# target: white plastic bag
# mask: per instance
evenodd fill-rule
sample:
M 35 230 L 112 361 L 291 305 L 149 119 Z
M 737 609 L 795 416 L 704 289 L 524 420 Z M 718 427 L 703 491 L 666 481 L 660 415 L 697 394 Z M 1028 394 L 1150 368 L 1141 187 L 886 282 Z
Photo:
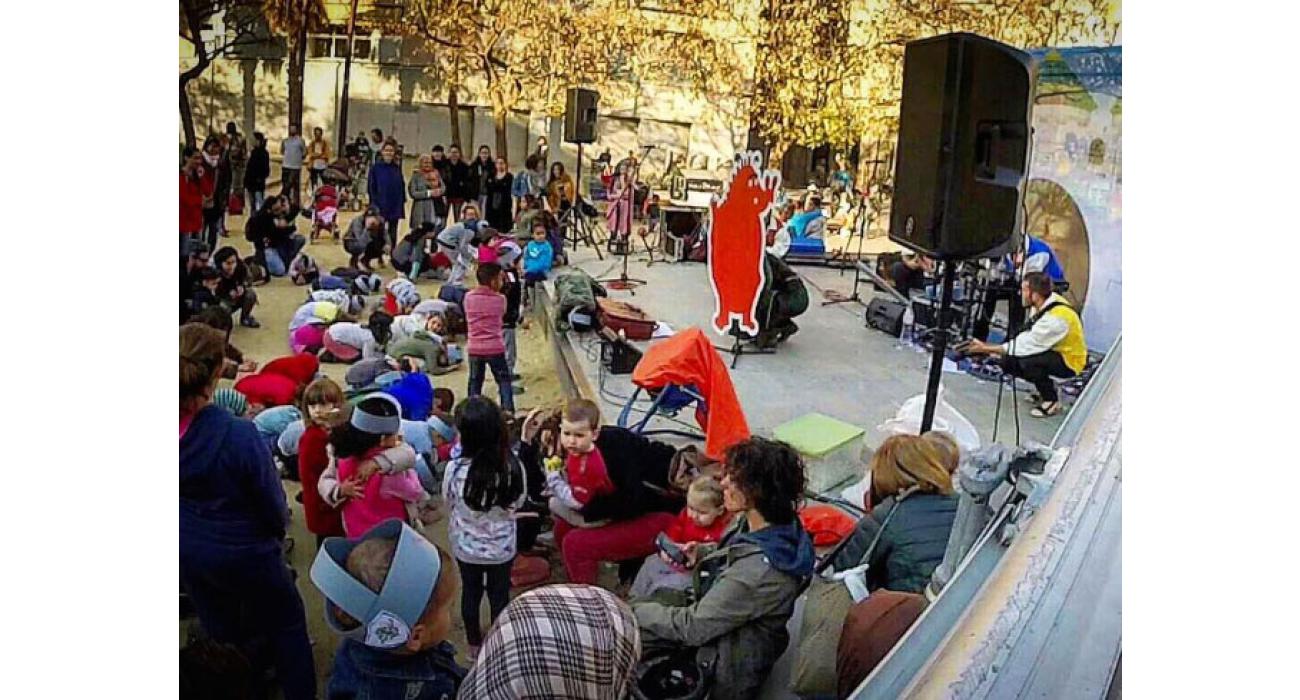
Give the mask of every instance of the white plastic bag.
M 871 445 L 872 436 L 863 435 L 862 464 L 869 465 L 874 448 L 890 436 L 902 434 L 914 435 L 919 434 L 926 395 L 920 394 L 905 401 L 894 417 L 877 426 L 877 434 L 874 438 L 875 445 Z M 947 433 L 955 439 L 963 455 L 969 454 L 980 447 L 981 443 L 977 430 L 971 422 L 943 400 L 943 388 L 941 383 L 937 398 L 938 402 L 932 427 L 933 431 Z M 871 481 L 871 476 L 869 468 L 860 481 L 841 490 L 841 498 L 861 507 Z
M 939 388 L 932 430 L 949 434 L 956 440 L 964 455 L 979 448 L 981 443 L 977 430 L 970 421 L 943 400 L 943 388 L 942 383 Z M 925 402 L 925 395 L 921 394 L 906 400 L 894 417 L 877 426 L 880 441 L 897 434 L 919 434 Z

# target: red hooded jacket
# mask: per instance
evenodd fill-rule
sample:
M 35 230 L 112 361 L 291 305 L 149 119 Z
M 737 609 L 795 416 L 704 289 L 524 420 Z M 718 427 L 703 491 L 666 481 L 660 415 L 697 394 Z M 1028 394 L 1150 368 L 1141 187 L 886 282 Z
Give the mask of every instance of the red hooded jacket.
M 298 452 L 298 466 L 302 489 L 302 503 L 307 529 L 314 534 L 324 536 L 344 536 L 341 512 L 325 502 L 320 495 L 317 486 L 320 477 L 327 467 L 329 462 L 327 448 L 329 433 L 323 428 L 314 424 L 310 424 L 299 439 Z
M 197 182 L 188 177 L 182 169 L 180 176 L 180 233 L 197 233 L 201 231 L 203 224 L 202 209 L 204 196 L 212 196 L 215 189 L 215 178 L 203 177 L 203 167 L 199 169 L 200 177 Z

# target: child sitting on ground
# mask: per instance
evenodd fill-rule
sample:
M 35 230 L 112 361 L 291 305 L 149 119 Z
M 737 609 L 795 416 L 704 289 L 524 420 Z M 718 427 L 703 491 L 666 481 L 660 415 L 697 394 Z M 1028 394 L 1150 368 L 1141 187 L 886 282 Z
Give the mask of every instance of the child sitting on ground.
M 322 362 L 331 362 L 352 363 L 360 359 L 380 358 L 385 356 L 385 349 L 391 337 L 392 317 L 382 311 L 377 310 L 372 313 L 368 322 L 365 326 L 350 322 L 336 323 L 327 328 L 323 341 L 324 348 L 319 355 Z
M 482 598 L 486 590 L 493 621 L 508 604 L 512 563 L 517 553 L 517 526 L 515 515 L 526 499 L 522 466 L 510 451 L 508 430 L 501 410 L 491 401 L 483 397 L 470 397 L 457 408 L 456 426 L 460 437 L 461 455 L 448 466 L 442 485 L 442 496 L 451 513 L 448 532 L 464 585 L 460 609 L 472 658 L 484 639 L 479 616 Z
M 690 543 L 714 543 L 720 540 L 730 520 L 729 515 L 723 506 L 723 494 L 721 484 L 712 476 L 700 476 L 692 482 L 687 493 L 687 505 L 674 522 L 664 533 L 668 539 L 680 546 Z M 692 574 L 690 570 L 674 562 L 663 551 L 646 558 L 629 592 L 630 597 L 644 597 L 660 589 L 688 590 L 692 584 Z
M 345 410 L 346 402 L 342 389 L 331 379 L 321 378 L 308 385 L 302 398 L 302 412 L 305 418 L 305 429 L 298 441 L 298 471 L 302 486 L 302 502 L 307 530 L 316 535 L 318 549 L 326 538 L 344 536 L 341 514 L 321 497 L 318 490 L 319 480 L 329 464 L 328 444 L 331 431 L 350 417 Z
M 394 520 L 375 527 L 360 542 L 330 537 L 319 551 L 311 569 L 311 580 L 326 599 L 326 617 L 333 630 L 345 636 L 336 653 L 327 691 L 328 698 L 400 697 L 412 700 L 439 700 L 455 697 L 466 671 L 455 663 L 455 649 L 447 640 L 452 630 L 452 611 L 459 587 L 459 578 L 450 557 L 414 530 Z
M 614 493 L 615 488 L 609 477 L 603 458 L 595 442 L 598 436 L 601 418 L 599 408 L 595 402 L 585 399 L 571 399 L 565 405 L 561 416 L 560 441 L 566 456 L 561 464 L 556 457 L 547 461 L 547 487 L 551 494 L 549 506 L 553 516 L 573 527 L 600 527 L 605 522 L 587 522 L 579 512 L 594 496 Z
M 316 261 L 306 253 L 301 252 L 289 263 L 288 275 L 293 283 L 298 286 L 314 284 L 320 278 L 320 272 Z
M 196 314 L 208 308 L 220 306 L 220 300 L 218 296 L 218 289 L 221 278 L 221 274 L 213 267 L 204 267 L 197 272 L 197 281 L 189 299 L 189 307 L 192 314 Z
M 372 478 L 360 472 L 361 462 L 387 449 L 400 445 L 401 411 L 397 400 L 383 394 L 372 394 L 354 405 L 350 420 L 333 431 L 329 440 L 337 461 L 337 478 L 345 483 L 357 476 L 360 480 L 361 494 L 346 500 L 341 508 L 344 531 L 349 538 L 359 537 L 383 521 L 394 518 L 405 522 L 411 517 L 407 504 L 414 506 L 427 499 L 428 495 L 421 486 L 416 472 L 408 469 L 398 473 Z

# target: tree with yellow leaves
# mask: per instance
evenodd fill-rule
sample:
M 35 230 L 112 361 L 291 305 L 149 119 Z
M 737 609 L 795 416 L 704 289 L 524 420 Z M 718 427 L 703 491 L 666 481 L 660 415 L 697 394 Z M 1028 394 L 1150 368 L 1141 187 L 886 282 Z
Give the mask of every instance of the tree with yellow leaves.
M 753 129 L 770 146 L 770 161 L 777 163 L 790 145 L 827 145 L 845 149 L 860 143 L 891 142 L 896 137 L 904 47 L 909 41 L 955 31 L 968 31 L 1024 48 L 1114 43 L 1119 25 L 1117 0 L 1019 0 L 1015 2 L 982 2 L 967 0 L 689 0 L 672 4 L 678 18 L 671 38 L 675 51 L 657 60 L 691 81 L 701 92 L 745 96 Z M 739 47 L 757 45 L 755 54 Z
M 428 41 L 448 76 L 449 98 L 457 99 L 473 78 L 492 109 L 496 134 L 496 153 L 507 155 L 506 126 L 510 110 L 525 105 L 561 115 L 564 92 L 568 87 L 583 86 L 599 89 L 611 87 L 645 32 L 636 21 L 635 3 L 630 0 L 558 0 L 543 2 L 520 2 L 508 0 L 409 0 L 401 17 L 390 28 Z

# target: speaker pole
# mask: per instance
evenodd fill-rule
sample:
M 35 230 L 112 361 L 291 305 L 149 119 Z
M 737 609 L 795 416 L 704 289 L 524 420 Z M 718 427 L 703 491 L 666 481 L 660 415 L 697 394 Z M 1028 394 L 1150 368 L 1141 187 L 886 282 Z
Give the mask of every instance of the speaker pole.
M 934 336 L 920 433 L 923 434 L 931 429 L 935 413 L 943 362 L 949 335 L 947 318 L 950 307 L 955 275 L 955 261 L 949 260 L 943 262 L 944 269 L 939 310 L 935 322 L 936 330 Z

